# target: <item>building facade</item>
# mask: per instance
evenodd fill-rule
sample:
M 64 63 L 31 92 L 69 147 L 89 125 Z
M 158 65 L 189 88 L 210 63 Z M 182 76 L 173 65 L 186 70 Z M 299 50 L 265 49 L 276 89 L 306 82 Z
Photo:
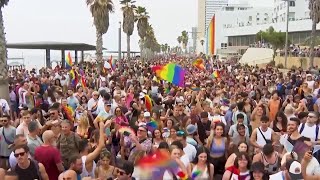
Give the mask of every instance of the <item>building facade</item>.
M 220 9 L 220 10 L 216 12 L 213 18 L 215 24 L 207 27 L 214 27 L 214 30 L 207 33 L 206 35 L 207 49 L 206 53 L 211 54 L 216 54 L 219 50 L 237 47 L 245 48 L 257 42 L 256 37 L 257 32 L 268 29 L 271 25 L 277 31 L 286 32 L 287 6 L 288 1 L 278 0 L 274 0 L 274 3 L 272 7 L 251 7 L 247 5 L 229 5 Z M 300 44 L 305 42 L 306 38 L 310 36 L 312 26 L 312 22 L 309 15 L 310 11 L 308 7 L 309 0 L 289 0 L 289 41 L 295 44 Z M 213 52 L 209 51 L 214 47 Z M 320 28 L 319 24 L 316 29 Z M 212 38 L 213 35 L 214 41 Z

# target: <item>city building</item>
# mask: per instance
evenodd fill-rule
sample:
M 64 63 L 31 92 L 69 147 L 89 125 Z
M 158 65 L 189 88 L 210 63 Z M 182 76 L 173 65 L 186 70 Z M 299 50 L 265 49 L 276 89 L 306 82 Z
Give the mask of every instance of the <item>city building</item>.
M 233 5 L 229 4 L 216 11 L 209 24 L 206 28 L 206 53 L 213 54 L 221 54 L 236 50 L 246 49 L 251 45 L 257 43 L 256 36 L 257 32 L 268 29 L 271 25 L 277 31 L 286 32 L 287 6 L 288 1 L 278 0 L 274 0 L 272 7 L 253 7 L 247 4 L 241 5 Z M 289 0 L 289 41 L 295 44 L 302 44 L 311 33 L 312 23 L 309 15 L 310 11 L 308 7 L 309 0 Z M 319 24 L 316 29 L 320 28 Z M 316 33 L 320 35 L 320 31 Z

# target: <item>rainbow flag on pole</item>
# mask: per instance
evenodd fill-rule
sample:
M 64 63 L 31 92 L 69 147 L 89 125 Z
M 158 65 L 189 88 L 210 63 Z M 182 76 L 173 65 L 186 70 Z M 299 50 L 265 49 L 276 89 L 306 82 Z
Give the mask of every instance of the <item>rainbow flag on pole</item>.
M 204 64 L 204 60 L 201 58 L 196 59 L 194 62 L 193 60 L 193 64 L 192 62 L 193 66 L 197 67 L 198 69 L 203 70 L 205 69 Z
M 220 78 L 220 73 L 216 70 L 215 70 L 212 75 L 213 78 Z
M 150 97 L 148 96 L 150 95 L 145 95 L 145 103 L 146 109 L 150 112 L 152 112 L 152 101 Z
M 71 69 L 73 65 L 72 62 L 72 60 L 70 52 L 69 52 L 66 59 L 66 69 Z
M 109 63 L 111 67 L 112 70 L 114 71 L 116 68 L 116 62 L 114 58 L 113 60 L 112 54 L 109 60 Z

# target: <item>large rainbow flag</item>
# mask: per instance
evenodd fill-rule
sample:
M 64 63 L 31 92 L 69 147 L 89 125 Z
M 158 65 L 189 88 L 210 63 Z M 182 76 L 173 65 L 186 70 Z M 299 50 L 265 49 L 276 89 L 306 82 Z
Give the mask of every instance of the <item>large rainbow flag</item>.
M 215 16 L 213 16 L 207 30 L 207 54 L 210 55 L 214 55 L 215 53 Z
M 173 63 L 169 63 L 164 66 L 161 67 L 157 66 L 154 68 L 152 68 L 160 78 L 169 82 L 177 86 L 184 87 L 184 83 L 185 75 L 186 71 L 180 66 Z
M 72 60 L 70 52 L 69 52 L 66 59 L 66 69 L 71 69 L 73 65 L 72 62 Z

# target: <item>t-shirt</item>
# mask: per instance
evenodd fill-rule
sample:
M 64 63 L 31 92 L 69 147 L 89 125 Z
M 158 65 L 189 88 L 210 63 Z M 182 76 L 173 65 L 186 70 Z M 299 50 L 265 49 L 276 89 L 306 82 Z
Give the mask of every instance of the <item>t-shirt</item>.
M 2 112 L 7 114 L 8 115 L 9 115 L 10 109 L 8 102 L 4 99 L 0 99 L 0 103 L 2 110 Z
M 57 164 L 61 162 L 62 162 L 61 157 L 60 151 L 56 148 L 52 146 L 40 146 L 35 149 L 35 160 L 43 164 L 49 177 L 49 180 L 54 180 L 58 179 L 59 173 L 59 171 L 56 165 Z M 50 154 L 50 156 L 47 155 Z
M 186 147 L 183 148 L 184 153 L 188 156 L 190 162 L 194 160 L 193 159 L 195 158 L 197 152 L 196 148 L 192 145 L 187 143 Z
M 317 125 L 315 124 L 312 126 L 311 127 L 306 124 L 308 123 L 304 124 L 304 128 L 302 132 L 301 133 L 302 136 L 309 138 L 313 141 L 315 141 L 316 135 L 316 127 Z M 319 127 L 318 138 L 316 139 L 320 140 L 320 129 Z M 298 132 L 300 132 L 302 125 L 303 124 L 300 124 L 298 130 Z
M 74 111 L 77 107 L 78 107 L 79 103 L 78 99 L 76 97 L 72 96 L 67 98 L 68 105 L 72 107 Z
M 12 126 L 10 126 L 7 128 L 1 127 L 0 130 L 0 156 L 9 157 L 12 150 L 8 148 L 9 143 L 13 143 L 16 133 L 16 128 Z M 3 134 L 5 135 L 6 139 L 6 141 L 4 137 Z M 8 142 L 6 142 L 7 139 Z
M 239 136 L 239 134 L 237 130 L 237 124 L 235 124 L 230 127 L 228 135 L 232 137 L 230 138 L 237 138 L 235 137 Z M 248 138 L 249 136 L 249 129 L 245 124 L 245 134 Z

